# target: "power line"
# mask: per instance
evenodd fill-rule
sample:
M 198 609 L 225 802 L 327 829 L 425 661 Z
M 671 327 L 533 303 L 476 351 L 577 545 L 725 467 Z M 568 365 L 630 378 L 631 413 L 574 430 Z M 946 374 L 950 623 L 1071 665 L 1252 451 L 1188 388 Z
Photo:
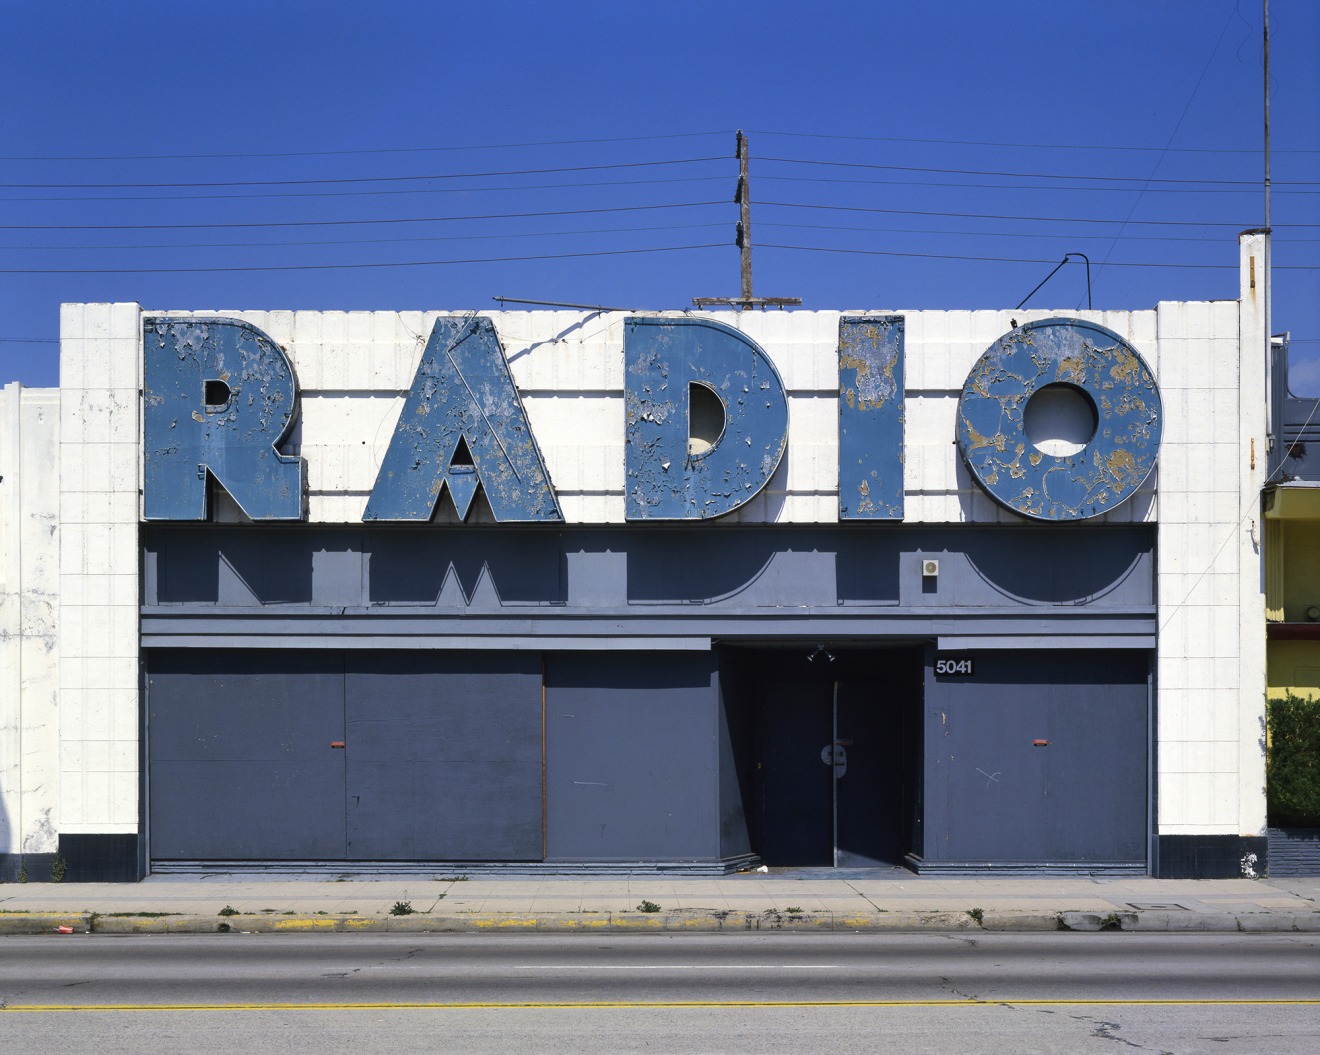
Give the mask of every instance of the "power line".
M 713 223 L 584 229 L 544 232 L 530 232 L 480 235 L 442 235 L 355 239 L 320 239 L 250 242 L 158 243 L 107 245 L 0 245 L 0 251 L 26 251 L 59 250 L 79 251 L 214 248 L 273 248 L 342 245 L 399 244 L 414 242 L 460 241 L 575 236 L 583 235 L 727 228 L 727 222 Z
M 1125 232 L 1127 223 L 1135 213 L 1144 194 L 1153 189 L 1151 184 L 1168 182 L 1162 179 L 1157 180 L 1155 176 L 1180 128 L 1212 64 L 1236 11 L 1236 6 L 1224 24 L 1212 50 L 1166 142 L 1164 151 L 1157 157 L 1147 177 L 1129 206 L 1123 225 L 1118 228 L 1097 270 L 1097 278 L 1109 262 L 1109 258 Z M 1087 263 L 1088 301 L 1092 293 L 1089 259 Z M 1268 283 L 1269 268 L 1267 263 L 1265 275 Z M 1268 295 L 1265 299 L 1268 305 Z
M 727 160 L 722 155 L 668 160 L 520 169 L 390 176 L 328 177 L 298 179 L 169 182 L 153 183 L 131 182 L 63 183 L 0 183 L 0 188 L 42 190 L 53 189 L 162 189 L 334 185 L 373 183 L 392 183 L 534 175 L 698 164 Z M 772 163 L 903 172 L 1045 180 L 1078 180 L 1109 183 L 1155 183 L 1169 185 L 1201 185 L 1255 188 L 1253 180 L 1147 178 L 1098 175 L 1048 173 L 901 165 L 775 157 L 757 155 L 755 160 Z M 1276 181 L 1280 187 L 1320 187 L 1318 181 Z M 88 200 L 135 200 L 131 198 L 105 197 Z
M 441 260 L 373 262 L 367 263 L 286 265 L 258 265 L 188 268 L 74 268 L 40 269 L 22 268 L 0 269 L 0 274 L 172 274 L 376 269 L 512 262 L 616 256 L 726 248 L 727 242 L 692 245 L 531 255 Z M 922 253 L 760 243 L 765 249 L 909 258 L 1027 264 L 1053 264 L 1053 259 Z M 1111 262 L 1110 266 L 1139 268 L 1237 270 L 1237 265 L 1145 262 Z M 1285 270 L 1320 270 L 1320 264 L 1313 265 L 1275 266 Z
M 176 274 L 369 269 L 420 267 L 514 262 L 614 256 L 689 251 L 726 247 L 727 243 L 706 244 L 617 250 L 610 250 L 500 257 L 439 260 L 376 262 L 368 263 L 248 266 L 180 268 L 40 269 L 0 269 L 0 274 Z
M 757 155 L 755 160 L 777 163 L 909 172 L 925 172 L 942 174 L 986 176 L 1048 180 L 1087 180 L 1109 182 L 1180 184 L 1202 184 L 1243 186 L 1254 186 L 1254 181 L 1245 180 L 1195 179 L 1148 179 L 1144 177 L 1131 177 L 1072 174 L 1056 174 L 1010 171 L 915 166 L 773 157 Z M 1320 182 L 1310 181 L 1295 181 L 1279 185 L 1298 186 L 1320 186 Z
M 1119 224 L 1161 226 L 1245 228 L 1250 225 L 1244 222 L 1210 221 L 1140 220 L 1100 219 L 1096 218 L 973 213 L 925 210 L 907 210 L 860 206 L 826 205 L 801 203 L 773 202 L 761 200 L 757 205 L 806 209 L 908 215 L 1007 220 L 1016 221 L 1103 224 Z M 1320 223 L 1292 223 L 1288 224 L 1276 224 L 1274 228 L 1319 228 Z
M 181 154 L 19 155 L 0 155 L 0 160 L 17 162 L 209 160 L 426 154 L 557 146 L 594 145 L 662 141 L 732 135 L 733 129 L 637 136 L 588 138 L 416 147 L 346 148 L 300 151 L 266 151 Z M 1087 151 L 1093 152 L 1162 153 L 1165 148 L 1124 144 L 1022 142 L 947 138 L 866 136 L 748 129 L 749 135 L 848 142 L 967 146 L 1013 149 Z M 1257 149 L 1225 147 L 1168 148 L 1167 153 L 1260 155 Z M 1273 150 L 1277 154 L 1318 154 L 1316 149 Z
M 149 201 L 157 203 L 198 200 L 247 201 L 264 199 L 303 198 L 317 199 L 338 197 L 455 194 L 607 187 L 624 187 L 721 181 L 728 180 L 728 175 L 661 178 L 660 179 L 587 181 L 544 184 L 526 184 L 518 186 L 452 187 L 404 189 L 304 192 L 265 192 L 231 194 L 113 195 L 102 196 L 80 195 L 33 197 L 0 197 L 0 201 L 28 203 L 45 202 Z
M 665 134 L 644 136 L 594 138 L 505 143 L 394 148 L 362 148 L 307 151 L 139 155 L 94 155 L 0 156 L 0 161 L 121 161 L 144 160 L 200 160 L 397 154 L 433 153 L 554 146 L 643 142 L 730 135 L 732 130 Z
M 326 191 L 273 191 L 227 194 L 75 195 L 21 196 L 0 197 L 0 202 L 30 203 L 69 202 L 81 203 L 147 201 L 159 204 L 188 201 L 253 201 L 269 199 L 321 199 L 326 198 L 521 192 L 529 190 L 552 190 L 707 183 L 728 180 L 728 175 L 714 175 L 636 180 L 611 180 L 490 186 Z M 1108 193 L 1130 193 L 1136 188 L 1104 186 L 1053 186 L 1043 188 L 1035 184 L 1015 184 L 918 180 L 762 175 L 757 180 L 796 183 L 814 183 L 830 185 L 938 187 L 965 190 L 1017 190 Z M 1255 194 L 1259 188 L 1243 187 L 1153 187 L 1145 189 L 1147 194 Z M 1299 195 L 1318 195 L 1320 190 L 1290 189 L 1280 193 Z
M 399 218 L 248 222 L 230 222 L 185 224 L 46 225 L 0 225 L 0 230 L 178 230 L 273 228 L 447 222 L 472 220 L 513 219 L 571 215 L 597 214 L 726 205 L 726 200 L 646 205 L 494 214 Z
M 692 164 L 728 160 L 722 156 L 653 161 L 553 167 L 515 170 L 495 170 L 475 172 L 394 176 L 354 177 L 279 180 L 142 183 L 0 183 L 0 188 L 13 189 L 151 189 L 266 186 L 332 185 L 386 182 L 403 182 L 550 174 L 564 172 L 580 172 Z
M 800 251 L 933 259 L 1005 263 L 1056 264 L 1055 259 L 977 256 L 956 254 L 938 254 L 825 247 L 816 247 L 772 244 L 763 242 L 759 245 L 764 248 Z M 1145 268 L 1238 270 L 1238 264 L 1161 263 L 1149 262 L 1110 262 L 1110 267 L 1130 267 Z M 1282 268 L 1288 270 L 1320 270 L 1320 264 L 1287 266 Z
M 243 229 L 449 222 L 476 220 L 514 219 L 694 208 L 727 205 L 725 200 L 706 201 L 508 213 L 424 217 L 324 220 L 202 223 L 191 224 L 31 225 L 9 224 L 0 226 L 0 230 L 67 231 L 100 230 L 172 230 Z M 1012 221 L 1090 224 L 1123 224 L 1124 220 L 1083 217 L 1040 216 L 927 210 L 890 209 L 877 207 L 762 201 L 760 206 L 884 214 L 1006 220 Z M 1128 224 L 1150 226 L 1243 228 L 1248 225 L 1242 222 L 1158 220 L 1130 220 Z M 1320 223 L 1275 224 L 1276 228 L 1320 228 Z
M 932 138 L 892 137 L 877 137 L 757 130 L 748 130 L 748 134 L 843 141 L 970 146 L 981 146 L 1018 149 L 1049 149 L 1111 152 L 1140 152 L 1159 153 L 1166 152 L 1166 148 L 1123 145 L 1036 143 Z M 1247 148 L 1208 148 L 1167 148 L 1168 153 L 1259 155 L 1260 151 Z M 1320 150 L 1310 149 L 1294 149 L 1274 152 L 1275 153 L 1318 154 Z
M 117 251 L 198 249 L 249 249 L 352 245 L 387 245 L 428 242 L 492 240 L 697 230 L 727 227 L 727 221 L 706 223 L 570 229 L 551 231 L 486 234 L 408 236 L 389 238 L 311 239 L 268 241 L 191 242 L 53 245 L 0 245 L 0 251 Z M 802 224 L 759 221 L 757 226 L 796 230 L 816 230 L 851 233 L 912 234 L 930 237 L 954 237 L 1009 238 L 1040 240 L 1061 238 L 1073 241 L 1110 239 L 1108 234 L 1038 233 L 1014 231 L 982 231 L 824 224 Z M 1161 235 L 1129 236 L 1128 240 L 1164 242 L 1224 243 L 1222 236 Z M 1290 244 L 1320 244 L 1320 238 L 1289 239 Z
M 875 186 L 906 186 L 951 188 L 969 190 L 998 189 L 1060 192 L 1131 193 L 1138 188 L 1106 186 L 1064 186 L 1054 185 L 1043 187 L 1037 184 L 1012 184 L 932 181 L 924 180 L 854 179 L 824 177 L 807 177 L 758 175 L 758 181 L 770 181 Z M 1257 194 L 1259 187 L 1159 187 L 1147 188 L 1144 193 L 1183 194 Z M 1283 193 L 1303 195 L 1320 194 L 1320 190 L 1294 189 Z M 727 177 L 704 177 L 704 179 L 727 179 Z M 0 199 L 5 200 L 42 200 L 38 199 Z
M 758 226 L 790 229 L 893 234 L 916 234 L 932 236 L 944 236 L 1014 238 L 1039 240 L 1051 238 L 1065 238 L 1071 240 L 1110 240 L 1109 234 L 1039 233 L 1011 231 L 936 230 L 929 228 L 878 227 L 850 225 L 775 223 L 767 221 L 758 221 Z M 1223 236 L 1185 236 L 1162 234 L 1145 236 L 1131 236 L 1129 240 L 1138 240 L 1162 242 L 1190 242 L 1224 244 Z M 1320 242 L 1320 239 L 1292 239 L 1294 243 Z

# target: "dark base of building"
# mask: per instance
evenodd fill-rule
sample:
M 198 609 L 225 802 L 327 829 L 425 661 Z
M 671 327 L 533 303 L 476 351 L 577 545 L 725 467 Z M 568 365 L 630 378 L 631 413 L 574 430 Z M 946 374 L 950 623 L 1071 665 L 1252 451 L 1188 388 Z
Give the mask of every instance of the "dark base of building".
M 51 881 L 55 854 L 51 853 L 7 854 L 0 854 L 0 883 L 24 882 L 45 883 Z
M 710 861 L 442 861 L 425 860 L 403 861 L 256 861 L 186 860 L 156 861 L 150 866 L 153 875 L 183 875 L 214 874 L 305 876 L 311 878 L 331 876 L 389 875 L 478 876 L 489 877 L 531 875 L 557 876 L 664 875 L 687 877 L 717 877 L 754 869 L 762 863 L 757 855 L 749 854 L 732 858 Z
M 905 859 L 906 866 L 919 875 L 939 877 L 985 877 L 993 875 L 1009 875 L 1027 878 L 1057 876 L 1118 877 L 1147 876 L 1148 868 L 1145 862 L 1064 862 L 949 860 L 926 860 L 910 853 Z
M 151 871 L 156 874 L 193 874 L 208 872 L 304 874 L 310 876 L 354 874 L 415 874 L 419 871 L 471 875 L 531 874 L 564 875 L 661 874 L 688 876 L 721 876 L 758 867 L 760 859 L 756 854 L 711 861 L 555 861 L 503 862 L 446 861 L 248 861 L 184 860 L 152 862 Z M 1263 876 L 1269 873 L 1267 836 L 1176 836 L 1159 836 L 1156 877 L 1170 879 L 1213 879 Z M 63 861 L 63 882 L 136 882 L 148 874 L 139 835 L 65 834 L 60 836 L 58 857 Z M 1132 862 L 934 861 L 909 853 L 903 864 L 920 876 L 1130 876 L 1150 874 L 1145 863 Z M 52 882 L 57 854 L 0 854 L 0 882 Z
M 1269 874 L 1273 877 L 1320 876 L 1320 828 L 1280 828 L 1270 827 L 1267 834 Z
M 1256 878 L 1268 873 L 1268 841 L 1266 836 L 1209 835 L 1202 836 L 1166 835 L 1158 837 L 1158 865 L 1154 872 L 1158 878 L 1189 879 Z
M 0 854 L 0 882 L 29 882 L 38 883 L 61 882 L 136 882 L 145 875 L 145 862 L 140 854 L 141 840 L 137 834 L 60 834 L 57 853 Z
M 89 882 L 134 882 L 140 880 L 146 873 L 142 841 L 138 834 L 60 834 L 59 839 L 59 854 L 64 863 L 64 882 L 74 883 Z

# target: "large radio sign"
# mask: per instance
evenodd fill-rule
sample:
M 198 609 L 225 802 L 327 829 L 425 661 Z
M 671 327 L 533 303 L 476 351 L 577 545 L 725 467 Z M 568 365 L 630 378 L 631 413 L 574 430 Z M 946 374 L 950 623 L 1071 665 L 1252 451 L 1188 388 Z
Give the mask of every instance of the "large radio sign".
M 1019 326 L 992 344 L 968 375 L 958 403 L 957 444 L 971 476 L 997 502 L 1028 519 L 1066 521 L 1095 517 L 1128 499 L 1153 470 L 1163 422 L 1158 387 L 1142 356 L 1116 333 L 1084 320 L 1054 318 Z M 781 377 L 765 351 L 740 331 L 707 318 L 633 316 L 624 326 L 626 517 L 629 521 L 689 521 L 721 517 L 744 505 L 768 484 L 788 445 L 788 400 Z M 305 466 L 302 458 L 278 450 L 298 415 L 298 384 L 286 352 L 259 329 L 235 319 L 170 317 L 144 319 L 144 517 L 155 522 L 207 519 L 208 476 L 215 478 L 253 520 L 304 520 Z M 363 514 L 363 521 L 426 522 L 446 489 L 463 518 L 480 486 L 497 521 L 563 522 L 562 511 L 492 320 L 481 316 L 446 316 L 435 321 Z M 903 520 L 904 322 L 901 315 L 863 315 L 840 319 L 838 346 L 839 517 L 843 520 Z M 1032 418 L 1062 405 L 1082 424 L 1076 438 L 1042 445 L 1030 437 Z

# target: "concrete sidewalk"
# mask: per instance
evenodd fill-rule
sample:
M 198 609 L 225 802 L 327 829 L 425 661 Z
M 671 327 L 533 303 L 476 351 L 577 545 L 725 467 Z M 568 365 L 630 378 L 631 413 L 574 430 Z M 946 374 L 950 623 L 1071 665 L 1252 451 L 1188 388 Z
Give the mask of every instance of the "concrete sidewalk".
M 651 874 L 627 876 L 463 876 L 437 872 L 407 876 L 346 875 L 340 878 L 267 875 L 161 876 L 130 884 L 0 884 L 0 934 L 57 933 L 60 926 L 82 933 L 385 931 L 480 932 L 833 930 L 838 931 L 986 930 L 1293 931 L 1320 933 L 1320 877 L 1302 879 L 1162 880 L 1146 878 L 921 878 L 908 874 L 797 870 L 710 878 L 685 878 Z

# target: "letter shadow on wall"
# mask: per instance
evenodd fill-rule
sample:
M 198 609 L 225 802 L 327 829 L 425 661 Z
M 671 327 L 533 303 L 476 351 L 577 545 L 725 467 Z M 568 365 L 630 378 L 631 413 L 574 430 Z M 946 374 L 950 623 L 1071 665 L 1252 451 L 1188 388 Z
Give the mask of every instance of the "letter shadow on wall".
M 876 540 L 873 532 L 822 533 L 814 531 L 706 529 L 702 530 L 660 530 L 643 535 L 630 533 L 628 540 L 628 601 L 633 604 L 706 603 L 725 601 L 736 607 L 833 605 L 841 599 L 858 604 L 897 604 L 899 593 L 898 544 Z
M 845 604 L 875 605 L 898 604 L 900 596 L 901 535 L 887 533 L 883 535 L 873 529 L 840 534 L 836 542 L 836 589 L 838 600 Z
M 1110 604 L 1150 605 L 1153 601 L 1154 584 L 1149 531 L 1142 529 L 1073 529 L 1066 524 L 1039 529 L 969 533 L 958 540 L 972 571 L 995 591 L 1014 600 L 1036 603 L 1081 603 L 1107 596 Z
M 369 603 L 374 606 L 442 606 L 483 607 L 558 605 L 565 604 L 562 541 L 558 532 L 485 530 L 477 537 L 462 527 L 449 531 L 432 527 L 423 531 L 385 530 L 367 535 Z
M 313 597 L 313 539 L 296 531 L 257 531 L 241 529 L 234 531 L 200 531 L 184 530 L 148 538 L 148 547 L 156 550 L 158 563 L 157 604 L 213 604 L 238 607 L 284 604 L 311 604 Z
M 692 527 L 629 532 L 625 542 L 627 553 L 627 599 L 632 604 L 707 603 L 753 592 L 752 597 L 740 596 L 740 600 L 757 603 L 754 587 L 781 547 L 778 532 L 752 532 L 712 528 L 707 524 L 698 523 Z

